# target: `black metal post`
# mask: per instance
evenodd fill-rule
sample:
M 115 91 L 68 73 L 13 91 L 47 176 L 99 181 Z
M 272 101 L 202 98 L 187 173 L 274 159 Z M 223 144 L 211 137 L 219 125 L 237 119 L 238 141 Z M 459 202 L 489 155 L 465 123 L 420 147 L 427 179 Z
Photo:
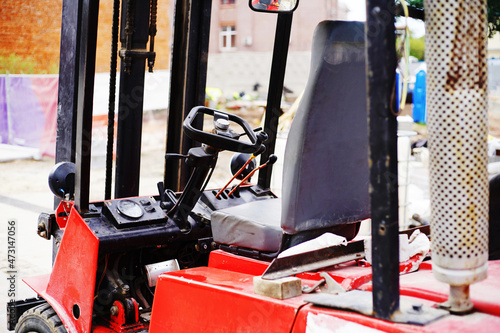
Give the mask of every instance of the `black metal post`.
M 201 106 L 205 104 L 209 41 L 210 35 L 210 27 L 212 0 L 191 0 L 190 16 L 189 23 L 189 35 L 186 74 L 186 83 L 185 102 L 183 110 L 183 120 L 185 118 L 194 106 Z M 190 169 L 185 163 L 181 163 L 179 182 L 179 190 L 184 189 L 190 178 Z M 187 154 L 191 148 L 201 145 L 184 134 L 182 137 L 181 154 Z M 196 128 L 203 129 L 203 116 L 199 115 L 192 124 Z
M 60 49 L 59 72 L 64 74 L 59 76 L 58 89 L 57 127 L 55 161 L 56 163 L 68 161 L 75 162 L 76 126 L 78 81 L 80 49 L 81 27 L 81 16 L 82 0 L 64 0 L 62 6 L 61 33 Z M 53 237 L 53 244 L 52 259 L 55 260 L 58 250 L 55 237 Z M 61 198 L 54 196 L 54 209 L 60 204 Z
M 189 150 L 199 144 L 183 134 L 182 123 L 191 109 L 196 106 L 204 105 L 206 84 L 210 25 L 212 0 L 177 0 L 175 10 L 175 27 L 171 66 L 172 70 L 168 127 L 167 136 L 167 153 L 176 153 L 187 154 Z M 164 183 L 166 188 L 176 191 L 183 190 L 189 180 L 190 169 L 185 163 L 175 159 L 166 161 Z M 200 117 L 192 124 L 197 128 L 202 129 L 204 120 Z
M 269 136 L 268 140 L 265 144 L 267 150 L 261 156 L 261 165 L 265 163 L 269 158 L 269 156 L 275 152 L 275 146 L 277 134 L 278 122 L 281 112 L 281 101 L 283 90 L 286 65 L 292 21 L 293 13 L 279 13 L 278 17 L 275 37 L 274 48 L 268 92 L 268 96 L 265 117 L 264 130 Z M 258 184 L 264 188 L 269 188 L 271 182 L 272 166 L 270 165 L 259 171 Z
M 115 189 L 115 198 L 119 198 L 137 196 L 139 192 L 140 162 L 142 131 L 143 104 L 146 58 L 146 48 L 149 37 L 149 21 L 150 5 L 149 1 L 126 0 L 122 2 L 121 37 L 122 50 L 140 50 L 140 52 L 122 55 L 120 73 L 120 86 L 118 110 L 116 158 Z
M 396 60 L 393 7 L 395 2 L 388 0 L 367 0 L 367 20 L 365 25 L 367 56 L 367 80 L 369 128 L 370 187 L 372 230 L 372 259 L 373 281 L 373 310 L 376 317 L 389 320 L 399 308 L 399 256 L 398 211 L 397 152 L 397 121 L 395 113 L 397 101 L 393 92 L 395 88 Z
M 189 0 L 175 0 L 174 27 L 174 31 L 172 48 L 171 63 L 170 96 L 167 132 L 166 153 L 180 153 L 182 138 L 183 109 L 185 94 L 185 78 L 187 51 L 188 44 L 189 14 Z M 164 182 L 164 186 L 175 191 L 180 191 L 179 176 L 180 172 L 179 169 L 180 161 L 175 159 L 170 159 L 165 162 Z
M 67 161 L 75 162 L 76 122 L 77 98 L 80 49 L 81 27 L 81 14 L 82 0 L 64 0 L 62 7 L 61 35 L 60 50 L 59 73 L 65 73 L 59 77 L 58 90 L 57 131 L 55 163 Z M 60 202 L 59 198 L 56 203 Z
M 105 184 L 105 200 L 111 199 L 112 183 L 113 156 L 114 144 L 114 125 L 115 109 L 116 87 L 116 73 L 117 69 L 118 47 L 120 1 L 120 0 L 113 0 L 113 16 L 112 27 L 111 48 L 110 71 L 109 91 L 108 110 L 107 138 L 106 161 Z
M 86 213 L 89 208 L 90 174 L 91 154 L 91 144 L 93 101 L 96 51 L 97 32 L 99 8 L 99 0 L 83 0 L 81 10 L 81 30 L 80 51 L 77 81 L 77 107 L 75 161 L 76 166 L 75 189 L 75 207 L 82 213 Z

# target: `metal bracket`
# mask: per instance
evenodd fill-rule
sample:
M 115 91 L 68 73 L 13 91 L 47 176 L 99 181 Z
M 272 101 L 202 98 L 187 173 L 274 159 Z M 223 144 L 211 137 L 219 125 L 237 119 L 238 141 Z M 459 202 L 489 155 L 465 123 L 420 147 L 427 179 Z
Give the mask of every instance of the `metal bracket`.
M 353 290 L 341 294 L 335 295 L 323 293 L 314 294 L 305 299 L 305 301 L 320 306 L 342 310 L 357 312 L 367 316 L 376 317 L 376 315 L 373 311 L 373 294 L 367 291 Z M 449 311 L 428 307 L 407 298 L 400 297 L 400 310 L 395 312 L 389 320 L 393 322 L 410 324 L 423 326 L 444 316 L 449 315 Z
M 37 234 L 41 237 L 50 240 L 52 232 L 52 226 L 55 222 L 55 215 L 53 214 L 45 213 L 41 213 L 38 218 L 37 230 Z
M 214 248 L 213 244 L 213 239 L 212 237 L 208 237 L 206 238 L 198 239 L 198 243 L 195 246 L 196 250 L 201 253 L 210 253 Z
M 352 260 L 363 259 L 365 255 L 364 248 L 364 243 L 362 239 L 359 241 L 351 241 L 345 246 L 339 245 L 299 254 L 274 259 L 263 275 L 263 279 L 276 279 L 298 274 L 304 272 L 317 270 L 342 263 Z M 414 228 L 399 233 L 411 235 L 417 229 L 427 235 L 431 234 L 429 226 L 423 226 Z
M 261 278 L 271 280 L 298 274 L 303 272 L 316 270 L 353 260 L 358 259 L 362 259 L 364 256 L 364 245 L 363 241 L 356 241 L 347 244 L 347 246 L 339 245 L 300 254 L 274 259 Z
M 331 277 L 328 273 L 322 271 L 319 275 L 324 278 L 311 287 L 305 286 L 302 287 L 302 292 L 305 293 L 311 293 L 315 291 L 316 289 L 320 288 L 322 292 L 333 294 L 345 293 L 345 289 Z
M 155 52 L 151 52 L 145 49 L 132 49 L 134 50 L 120 49 L 119 54 L 120 58 L 124 59 L 127 57 L 142 59 L 150 58 L 155 56 Z
M 326 293 L 333 294 L 345 293 L 346 291 L 339 283 L 332 278 L 329 274 L 325 272 L 321 272 L 319 275 L 325 280 L 325 284 L 321 286 L 320 287 L 321 291 Z
M 155 52 L 152 52 L 145 49 L 120 49 L 119 54 L 120 58 L 124 61 L 125 65 L 125 72 L 130 74 L 131 62 L 132 58 L 141 59 L 148 59 L 148 65 L 151 70 L 155 60 L 156 54 Z

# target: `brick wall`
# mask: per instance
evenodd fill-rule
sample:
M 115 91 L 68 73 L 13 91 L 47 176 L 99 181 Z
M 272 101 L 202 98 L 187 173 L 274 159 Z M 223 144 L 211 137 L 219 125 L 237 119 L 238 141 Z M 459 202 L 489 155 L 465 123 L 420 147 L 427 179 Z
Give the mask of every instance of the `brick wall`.
M 155 47 L 156 57 L 154 69 L 168 69 L 170 66 L 170 48 L 171 32 L 170 27 L 171 7 L 169 4 L 170 0 L 158 0 L 157 34 L 155 38 Z M 113 12 L 112 0 L 101 0 L 100 5 L 97 55 L 96 72 L 109 72 L 110 55 L 111 45 L 112 11 Z
M 36 63 L 35 72 L 50 72 L 58 69 L 60 38 L 60 32 L 62 0 L 38 0 L 34 1 L 28 0 L 1 0 L 0 5 L 0 56 L 8 56 L 12 54 L 25 58 L 30 58 Z M 98 42 L 96 72 L 109 72 L 112 12 L 112 0 L 100 0 Z M 171 34 L 170 27 L 170 9 L 169 0 L 158 0 L 158 31 L 155 41 L 155 46 L 157 54 L 155 69 L 169 69 L 170 43 Z
M 60 36 L 60 20 L 62 4 L 62 0 L 46 0 L 28 1 L 3 0 L 0 4 L 0 56 L 7 56 L 14 54 L 24 58 L 32 58 L 37 65 L 35 71 L 40 72 L 58 68 Z

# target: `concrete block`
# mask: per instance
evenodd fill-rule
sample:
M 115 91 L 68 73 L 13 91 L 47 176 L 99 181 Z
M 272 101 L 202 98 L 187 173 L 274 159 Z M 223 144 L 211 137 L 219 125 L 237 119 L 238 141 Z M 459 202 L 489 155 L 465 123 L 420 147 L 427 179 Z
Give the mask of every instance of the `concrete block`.
M 266 280 L 259 276 L 255 276 L 253 280 L 254 291 L 256 294 L 270 297 L 278 299 L 286 299 L 302 295 L 301 279 L 294 277 L 289 277 L 273 280 Z

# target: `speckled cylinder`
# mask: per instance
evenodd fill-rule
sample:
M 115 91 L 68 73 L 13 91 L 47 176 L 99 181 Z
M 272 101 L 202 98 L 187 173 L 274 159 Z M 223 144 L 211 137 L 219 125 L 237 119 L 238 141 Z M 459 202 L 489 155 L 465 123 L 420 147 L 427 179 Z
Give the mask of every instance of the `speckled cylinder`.
M 488 196 L 487 159 L 487 33 L 486 0 L 425 0 L 426 24 L 427 102 L 430 160 L 432 253 L 434 275 L 439 280 L 454 286 L 466 286 L 486 278 L 487 274 L 488 246 Z

